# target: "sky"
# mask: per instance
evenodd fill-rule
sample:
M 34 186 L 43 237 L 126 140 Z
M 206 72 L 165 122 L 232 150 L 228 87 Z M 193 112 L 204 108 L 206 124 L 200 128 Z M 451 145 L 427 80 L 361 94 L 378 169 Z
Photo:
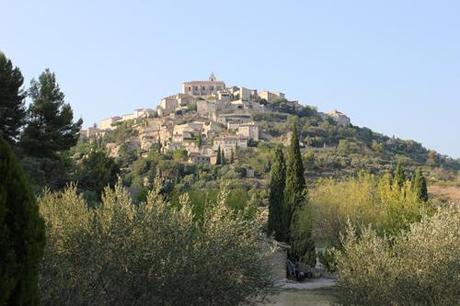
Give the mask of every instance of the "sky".
M 238 85 L 260 90 L 283 91 L 289 99 L 295 99 L 306 105 L 314 105 L 321 111 L 337 109 L 350 116 L 353 124 L 367 127 L 387 135 L 420 141 L 424 146 L 460 159 L 460 1 L 363 0 L 281 1 L 260 0 L 230 1 L 78 0 L 0 0 L 0 49 L 21 69 L 27 84 L 47 68 L 54 72 L 68 103 L 72 106 L 76 117 L 82 117 L 86 127 L 107 117 L 129 113 L 140 107 L 155 107 L 161 98 L 179 92 L 182 81 L 207 79 L 211 71 L 228 85 Z

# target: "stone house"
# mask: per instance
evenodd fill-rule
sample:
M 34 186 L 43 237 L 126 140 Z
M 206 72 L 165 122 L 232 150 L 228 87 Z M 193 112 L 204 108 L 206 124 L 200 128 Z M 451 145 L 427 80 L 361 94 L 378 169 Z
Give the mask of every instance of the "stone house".
M 243 137 L 230 135 L 225 136 L 217 137 L 216 137 L 213 142 L 213 151 L 217 151 L 220 146 L 220 148 L 226 158 L 230 158 L 231 154 L 237 150 L 238 149 L 247 149 L 248 145 L 248 139 Z
M 237 135 L 241 136 L 242 137 L 256 141 L 259 141 L 259 126 L 254 122 L 247 122 L 249 123 L 244 123 L 239 125 L 238 128 Z
M 198 152 L 193 152 L 189 154 L 189 157 L 188 162 L 194 164 L 210 164 L 211 160 L 211 157 L 209 156 L 204 155 Z
M 261 92 L 258 93 L 259 98 L 266 100 L 268 103 L 272 103 L 277 100 L 281 99 L 285 99 L 285 94 L 280 92 L 261 91 Z

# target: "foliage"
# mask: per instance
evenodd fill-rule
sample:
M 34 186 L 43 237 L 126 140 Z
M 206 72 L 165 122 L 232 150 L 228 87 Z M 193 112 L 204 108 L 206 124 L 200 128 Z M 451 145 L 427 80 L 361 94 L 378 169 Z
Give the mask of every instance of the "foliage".
M 37 204 L 31 189 L 19 164 L 6 142 L 0 137 L 0 263 L 0 305 L 38 305 L 37 281 L 38 277 L 38 266 L 42 255 L 45 242 L 45 234 L 43 222 L 39 215 Z
M 286 181 L 286 166 L 283 153 L 281 148 L 277 146 L 271 171 L 271 178 L 269 188 L 269 195 L 268 202 L 269 200 L 268 227 L 268 234 L 270 235 L 274 234 L 275 239 L 279 241 L 287 241 L 287 234 L 284 216 L 286 208 L 284 198 L 284 192 Z
M 113 158 L 107 156 L 105 152 L 101 151 L 92 151 L 84 158 L 83 158 L 78 168 L 75 179 L 78 183 L 80 189 L 93 192 L 99 197 L 105 186 L 113 187 L 116 184 L 118 175 L 120 170 Z
M 417 199 L 422 202 L 426 202 L 428 201 L 428 197 L 427 184 L 425 177 L 423 176 L 422 169 L 418 168 L 415 174 L 415 176 L 413 180 L 413 187 L 416 194 Z
M 180 197 L 178 205 L 172 206 L 163 200 L 159 192 L 161 186 L 157 180 L 154 190 L 149 193 L 145 203 L 133 205 L 127 191 L 117 184 L 114 190 L 106 188 L 101 204 L 90 210 L 83 198 L 76 193 L 76 188 L 71 186 L 61 193 L 46 193 L 40 200 L 40 210 L 46 221 L 47 235 L 49 241 L 42 266 L 40 282 L 44 304 L 60 305 L 236 305 L 264 294 L 271 283 L 267 274 L 266 251 L 260 241 L 258 224 L 243 218 L 241 214 L 230 213 L 225 204 L 228 193 L 222 189 L 214 205 L 204 211 L 205 217 L 200 224 L 195 221 L 189 198 L 186 194 Z
M 21 139 L 21 145 L 23 149 L 28 156 L 41 157 L 56 159 L 57 153 L 69 149 L 77 143 L 79 133 L 82 123 L 81 119 L 74 123 L 73 120 L 73 112 L 69 104 L 64 103 L 64 94 L 62 93 L 56 80 L 55 74 L 46 69 L 40 76 L 38 81 L 32 80 L 29 92 L 32 102 L 28 109 L 27 124 L 23 132 Z
M 26 113 L 24 104 L 25 94 L 23 88 L 23 83 L 24 79 L 19 68 L 13 66 L 12 62 L 0 51 L 0 135 L 11 145 L 15 144 L 19 136 L 20 130 L 24 123 Z
M 338 283 L 341 293 L 342 303 L 346 305 L 457 305 L 460 298 L 459 286 L 460 282 L 460 217 L 460 210 L 458 205 L 439 209 L 433 216 L 424 215 L 421 222 L 412 224 L 408 230 L 400 232 L 395 239 L 379 236 L 375 231 L 368 227 L 361 231 L 359 237 L 353 225 L 347 228 L 342 251 L 338 252 L 338 266 L 339 276 Z
M 307 209 L 301 210 L 299 214 L 299 221 L 295 226 L 295 231 L 301 232 L 310 226 L 308 220 L 312 220 L 313 236 L 318 245 L 325 247 L 340 247 L 340 235 L 345 229 L 348 221 L 357 228 L 371 224 L 380 235 L 391 235 L 399 233 L 401 229 L 407 229 L 410 224 L 420 220 L 421 216 L 425 211 L 430 209 L 430 203 L 419 202 L 410 181 L 404 181 L 402 189 L 396 188 L 397 184 L 393 182 L 389 174 L 378 176 L 363 172 L 356 176 L 339 180 L 331 179 L 321 179 L 310 190 L 310 200 L 311 210 Z
M 292 125 L 292 134 L 289 148 L 288 149 L 288 155 L 286 171 L 286 185 L 284 193 L 286 209 L 283 212 L 284 223 L 287 232 L 288 242 L 292 245 L 291 256 L 297 259 L 302 259 L 306 264 L 315 265 L 315 250 L 314 241 L 312 238 L 312 222 L 308 222 L 312 215 L 307 213 L 310 211 L 310 206 L 307 202 L 306 188 L 305 183 L 303 163 L 301 155 L 297 129 L 297 120 L 295 119 Z M 300 211 L 304 212 L 302 217 L 307 219 L 301 231 L 295 231 L 295 225 L 298 221 Z

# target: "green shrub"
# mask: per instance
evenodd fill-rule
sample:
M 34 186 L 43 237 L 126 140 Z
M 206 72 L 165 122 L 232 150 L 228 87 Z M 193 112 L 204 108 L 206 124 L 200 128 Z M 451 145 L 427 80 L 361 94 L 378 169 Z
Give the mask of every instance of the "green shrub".
M 259 238 L 259 224 L 244 218 L 243 214 L 230 213 L 225 203 L 228 193 L 222 190 L 214 204 L 203 212 L 205 216 L 202 222 L 196 222 L 188 195 L 179 196 L 178 204 L 173 207 L 162 199 L 158 192 L 161 186 L 157 184 L 155 190 L 150 192 L 145 203 L 133 205 L 127 191 L 117 184 L 114 190 L 106 188 L 101 204 L 93 209 L 89 209 L 82 196 L 77 195 L 75 187 L 70 187 L 61 193 L 46 193 L 40 200 L 40 209 L 46 221 L 47 234 L 49 242 L 42 265 L 40 286 L 43 293 L 43 303 L 50 305 L 236 305 L 264 294 L 271 284 L 266 263 L 267 252 Z
M 359 238 L 356 233 L 356 229 L 351 226 L 347 229 L 342 250 L 337 253 L 337 257 L 339 276 L 338 283 L 341 293 L 341 302 L 346 305 L 460 305 L 460 208 L 456 206 L 439 209 L 433 216 L 425 215 L 419 223 L 412 224 L 409 230 L 403 231 L 397 236 L 392 239 L 385 237 L 378 236 L 376 232 L 368 227 L 362 231 Z

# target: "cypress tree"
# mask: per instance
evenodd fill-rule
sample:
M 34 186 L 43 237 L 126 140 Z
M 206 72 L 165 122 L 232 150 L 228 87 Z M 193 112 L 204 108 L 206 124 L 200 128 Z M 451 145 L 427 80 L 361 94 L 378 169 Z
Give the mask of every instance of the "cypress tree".
M 234 153 L 233 149 L 231 150 L 230 163 L 233 164 L 234 162 Z
M 220 165 L 222 164 L 222 160 L 220 144 L 218 147 L 216 159 L 216 165 Z
M 400 162 L 398 162 L 395 170 L 394 177 L 394 183 L 397 184 L 398 187 L 401 188 L 403 187 L 406 180 L 406 179 L 402 166 Z
M 21 128 L 24 124 L 26 112 L 24 102 L 25 96 L 26 96 L 22 88 L 24 79 L 21 72 L 18 67 L 13 67 L 11 60 L 7 59 L 5 55 L 0 50 L 0 134 L 10 145 L 14 145 L 16 142 Z
M 284 203 L 284 192 L 286 180 L 286 166 L 284 156 L 281 148 L 277 147 L 275 151 L 275 155 L 271 170 L 271 178 L 269 188 L 269 203 L 268 226 L 268 235 L 274 235 L 275 239 L 279 241 L 287 241 L 286 233 L 287 234 L 283 221 L 285 219 L 283 218 L 285 206 Z
M 292 247 L 290 256 L 297 260 L 302 259 L 306 264 L 314 265 L 316 260 L 315 247 L 312 237 L 312 221 L 305 225 L 308 227 L 301 236 L 296 237 L 292 227 L 295 225 L 298 211 L 307 204 L 305 180 L 304 175 L 304 169 L 300 149 L 297 127 L 297 121 L 294 121 L 292 128 L 292 134 L 289 148 L 288 149 L 288 157 L 286 173 L 285 204 L 284 216 L 285 228 L 288 231 L 287 236 L 287 240 Z M 309 207 L 304 208 L 309 210 Z
M 221 150 L 221 164 L 224 165 L 226 164 L 225 153 L 224 155 L 224 150 Z
M 30 187 L 20 166 L 7 143 L 0 138 L 0 264 L 0 305 L 37 305 L 39 301 L 37 286 L 39 262 L 42 256 L 45 240 L 44 224 L 39 214 L 38 207 Z
M 286 224 L 288 233 L 289 233 L 294 214 L 296 210 L 303 206 L 305 199 L 305 184 L 304 171 L 300 149 L 297 128 L 297 121 L 295 121 L 292 127 L 292 132 L 289 149 L 288 149 L 286 175 L 285 200 L 287 211 L 285 218 L 285 224 Z
M 426 180 L 420 168 L 419 167 L 416 171 L 414 178 L 413 185 L 414 190 L 416 194 L 418 200 L 422 202 L 427 202 L 428 200 L 428 196 L 427 185 Z

